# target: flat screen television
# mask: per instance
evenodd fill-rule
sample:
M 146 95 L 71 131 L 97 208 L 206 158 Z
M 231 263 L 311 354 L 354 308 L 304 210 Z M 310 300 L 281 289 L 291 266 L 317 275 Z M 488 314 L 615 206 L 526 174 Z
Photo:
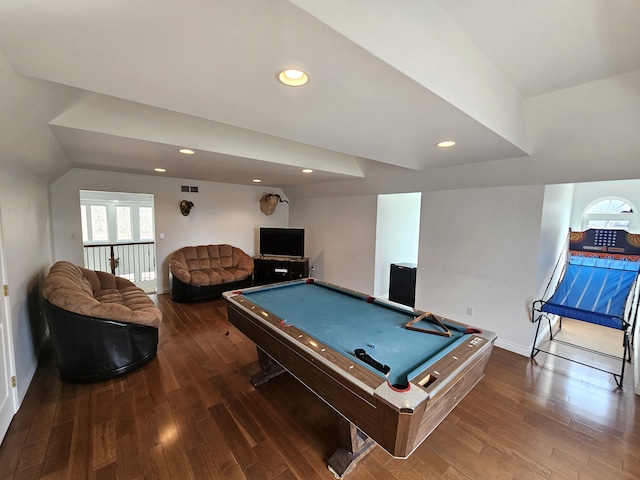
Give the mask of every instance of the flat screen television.
M 277 256 L 300 257 L 304 257 L 305 231 L 299 228 L 274 228 L 262 227 L 259 234 L 260 248 L 260 255 L 267 256 Z

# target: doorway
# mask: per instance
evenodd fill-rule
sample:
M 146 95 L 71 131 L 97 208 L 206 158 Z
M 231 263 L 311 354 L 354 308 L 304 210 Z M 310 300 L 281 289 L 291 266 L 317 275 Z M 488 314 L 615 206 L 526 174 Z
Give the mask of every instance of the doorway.
M 150 194 L 107 192 L 80 190 L 80 198 L 84 267 L 93 270 L 109 272 L 128 279 L 148 293 L 155 293 L 157 289 L 157 277 L 154 214 L 154 197 Z
M 418 260 L 418 249 L 420 228 L 421 192 L 378 195 L 376 231 L 375 264 L 374 296 L 388 299 L 390 279 L 390 268 L 392 264 L 404 263 L 417 266 Z

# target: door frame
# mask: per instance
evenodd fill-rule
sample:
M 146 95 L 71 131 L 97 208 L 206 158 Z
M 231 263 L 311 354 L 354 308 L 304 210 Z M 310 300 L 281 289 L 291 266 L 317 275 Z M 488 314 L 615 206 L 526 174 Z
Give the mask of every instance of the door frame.
M 148 293 L 156 293 L 158 280 L 157 241 L 155 237 L 155 194 L 132 192 L 118 192 L 103 190 L 93 190 L 79 189 L 80 209 L 85 205 L 103 205 L 107 207 L 108 241 L 104 242 L 104 247 L 115 246 L 119 245 L 115 232 L 117 231 L 115 208 L 120 205 L 136 208 L 142 206 L 151 206 L 153 214 L 153 264 L 155 268 L 155 279 L 146 281 L 133 279 L 134 283 Z M 82 257 L 84 261 L 82 265 L 86 268 L 111 272 L 111 266 L 108 256 L 101 260 L 101 265 L 92 265 L 87 261 L 85 243 L 83 239 L 83 252 Z M 126 258 L 135 271 L 135 266 L 144 263 L 144 259 L 140 260 L 138 256 L 141 252 L 133 246 L 130 251 L 131 255 Z M 132 244 L 143 240 L 139 238 L 139 225 L 131 224 L 133 235 Z M 135 212 L 132 217 L 132 222 L 140 219 Z M 91 241 L 92 246 L 99 245 L 103 242 Z M 87 214 L 87 228 L 89 229 L 90 218 Z M 115 275 L 120 275 L 121 270 L 116 270 Z M 128 245 L 126 239 L 123 244 Z M 150 201 L 146 197 L 150 197 Z
M 6 382 L 7 394 L 6 399 L 0 398 L 0 444 L 2 443 L 11 422 L 18 409 L 18 405 L 17 386 L 12 385 L 12 378 L 15 378 L 16 373 L 11 318 L 9 304 L 10 297 L 4 295 L 4 287 L 0 293 L 0 325 L 4 325 L 4 335 L 0 328 L 0 355 L 4 355 L 6 364 L 5 366 L 6 378 L 3 377 L 4 372 L 0 371 L 0 382 Z M 0 279 L 1 285 L 8 285 L 7 276 L 5 266 L 4 248 L 2 232 L 2 219 L 0 214 Z

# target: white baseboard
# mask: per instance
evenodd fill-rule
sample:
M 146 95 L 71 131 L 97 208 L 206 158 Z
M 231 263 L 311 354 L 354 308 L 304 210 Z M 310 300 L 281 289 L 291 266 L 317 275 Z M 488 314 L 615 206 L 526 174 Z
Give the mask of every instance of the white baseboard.
M 512 352 L 526 357 L 529 357 L 531 353 L 531 348 L 528 349 L 521 345 L 505 341 L 498 338 L 495 343 L 495 346 Z

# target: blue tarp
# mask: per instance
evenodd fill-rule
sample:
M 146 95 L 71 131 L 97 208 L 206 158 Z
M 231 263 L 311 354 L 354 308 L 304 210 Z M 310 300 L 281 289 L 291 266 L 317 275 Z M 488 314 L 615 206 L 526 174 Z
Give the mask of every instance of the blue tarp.
M 640 262 L 590 257 L 572 256 L 563 279 L 554 294 L 542 307 L 542 311 L 549 313 L 618 329 L 626 328 L 624 314 L 626 302 L 640 269 Z

